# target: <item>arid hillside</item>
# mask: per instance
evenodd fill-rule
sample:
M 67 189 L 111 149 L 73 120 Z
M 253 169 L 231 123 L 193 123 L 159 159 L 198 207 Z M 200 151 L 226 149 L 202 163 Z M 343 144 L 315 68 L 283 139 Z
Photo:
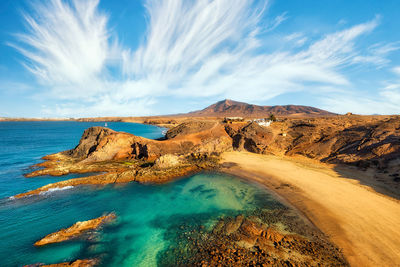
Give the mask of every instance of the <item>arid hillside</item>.
M 292 105 L 288 105 L 266 106 L 262 106 L 256 105 L 225 99 L 209 106 L 202 110 L 187 113 L 185 115 L 197 117 L 212 117 L 231 116 L 254 117 L 267 117 L 272 114 L 276 116 L 310 116 L 308 117 L 328 116 L 337 115 L 327 111 L 312 107 L 308 106 Z

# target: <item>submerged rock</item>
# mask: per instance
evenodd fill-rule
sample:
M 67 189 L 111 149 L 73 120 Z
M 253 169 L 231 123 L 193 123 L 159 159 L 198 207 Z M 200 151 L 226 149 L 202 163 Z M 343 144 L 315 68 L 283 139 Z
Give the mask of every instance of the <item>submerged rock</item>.
M 276 225 L 263 222 L 260 216 L 250 216 L 240 215 L 233 217 L 221 218 L 212 230 L 206 231 L 200 227 L 194 226 L 194 229 L 187 225 L 172 229 L 167 234 L 168 236 L 175 235 L 176 239 L 169 248 L 159 254 L 158 259 L 163 266 L 349 266 L 340 250 L 330 243 L 326 237 L 315 229 L 305 224 L 300 219 L 296 219 L 297 225 L 297 232 L 311 232 L 305 236 L 295 233 L 290 233 L 279 229 Z M 286 219 L 290 219 L 293 223 L 293 215 L 283 210 L 274 212 L 276 220 L 282 223 L 286 223 Z M 267 212 L 266 217 L 272 214 Z

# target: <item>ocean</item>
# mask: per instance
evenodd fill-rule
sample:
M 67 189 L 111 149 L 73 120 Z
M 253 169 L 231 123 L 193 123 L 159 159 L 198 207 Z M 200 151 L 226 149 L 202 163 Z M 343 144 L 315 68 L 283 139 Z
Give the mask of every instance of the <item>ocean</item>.
M 175 234 L 184 226 L 209 228 L 224 216 L 233 216 L 257 209 L 270 209 L 283 206 L 268 193 L 264 188 L 236 177 L 218 173 L 206 172 L 183 178 L 161 185 L 143 185 L 135 183 L 121 185 L 70 187 L 14 201 L 11 196 L 54 182 L 83 175 L 69 175 L 58 177 L 44 177 L 26 178 L 22 175 L 28 172 L 31 165 L 41 162 L 41 157 L 53 153 L 73 148 L 77 145 L 84 130 L 92 126 L 104 126 L 104 123 L 80 122 L 0 122 L 0 266 L 19 266 L 38 263 L 58 263 L 77 259 L 100 258 L 102 266 L 163 266 L 168 264 L 163 259 L 177 241 Z M 70 226 L 76 222 L 95 218 L 110 212 L 115 212 L 117 216 L 116 221 L 85 238 L 37 248 L 32 245 L 48 234 Z M 161 137 L 164 129 L 154 126 L 131 123 L 109 122 L 108 127 L 114 130 L 127 132 L 153 139 Z

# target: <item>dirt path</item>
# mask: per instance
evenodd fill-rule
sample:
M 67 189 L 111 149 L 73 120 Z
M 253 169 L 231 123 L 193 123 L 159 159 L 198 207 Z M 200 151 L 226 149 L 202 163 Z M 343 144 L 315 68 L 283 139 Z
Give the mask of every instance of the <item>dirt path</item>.
M 237 164 L 225 164 L 226 166 L 235 165 L 228 168 L 223 168 L 223 171 L 254 180 L 262 183 L 277 193 L 302 212 L 320 229 L 331 237 L 332 241 L 339 246 L 352 266 L 400 266 L 400 201 L 378 193 L 369 187 L 360 185 L 359 182 L 349 177 L 343 177 L 335 171 L 330 166 L 317 163 L 303 162 L 244 152 L 230 152 L 223 154 L 223 163 L 233 162 Z

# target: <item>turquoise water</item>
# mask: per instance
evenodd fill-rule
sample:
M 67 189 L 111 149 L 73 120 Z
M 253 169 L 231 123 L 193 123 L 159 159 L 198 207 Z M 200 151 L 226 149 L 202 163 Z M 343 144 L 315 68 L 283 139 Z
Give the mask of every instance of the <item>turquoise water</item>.
M 160 256 L 174 241 L 165 233 L 184 224 L 200 224 L 206 227 L 213 225 L 220 216 L 234 215 L 259 208 L 269 209 L 280 206 L 264 189 L 235 177 L 214 173 L 202 173 L 162 185 L 143 185 L 132 183 L 125 185 L 114 185 L 103 187 L 78 187 L 19 200 L 8 200 L 9 196 L 64 178 L 52 177 L 26 179 L 21 175 L 26 172 L 29 165 L 40 162 L 40 156 L 75 147 L 84 129 L 97 123 L 58 122 L 38 123 L 22 122 L 20 123 L 0 123 L 0 241 L 0 266 L 17 266 L 36 263 L 54 263 L 86 258 L 101 257 L 103 266 L 163 266 Z M 116 222 L 103 228 L 95 235 L 88 239 L 62 243 L 39 248 L 34 248 L 33 243 L 48 234 L 71 225 L 77 221 L 88 220 L 102 215 L 108 212 L 115 212 L 118 217 Z M 147 137 L 155 138 L 160 137 L 162 129 L 153 126 L 121 123 L 109 123 L 109 128 L 130 132 Z

